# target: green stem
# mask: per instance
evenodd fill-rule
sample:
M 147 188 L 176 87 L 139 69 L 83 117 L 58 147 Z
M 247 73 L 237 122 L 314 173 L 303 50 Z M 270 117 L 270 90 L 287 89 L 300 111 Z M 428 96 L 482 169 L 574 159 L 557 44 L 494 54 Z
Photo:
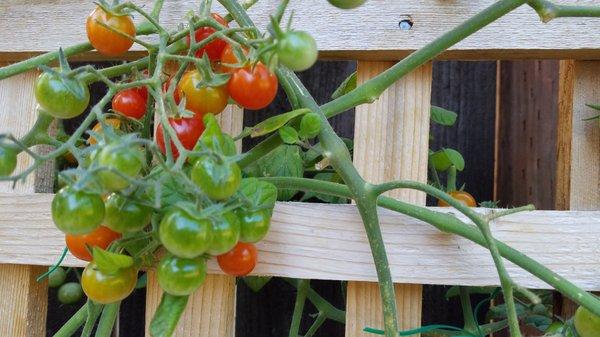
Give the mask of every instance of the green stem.
M 478 325 L 474 316 L 471 301 L 470 295 L 468 287 L 459 286 L 459 292 L 461 305 L 463 313 L 464 325 L 464 330 L 473 333 L 477 332 L 477 325 Z
M 295 302 L 293 314 L 288 337 L 299 337 L 299 331 L 301 322 L 308 289 L 310 285 L 310 280 L 303 279 L 299 281 L 299 284 L 297 288 L 296 300 Z
M 456 184 L 457 172 L 455 165 L 451 165 L 447 172 L 447 177 L 446 192 L 452 192 L 457 190 Z
M 99 316 L 101 314 L 103 305 L 95 303 L 89 300 L 88 301 L 86 307 L 87 307 L 88 313 L 87 318 L 82 331 L 81 337 L 87 337 L 91 336 L 92 331 Z
M 565 17 L 600 17 L 600 6 L 571 5 L 559 5 L 546 0 L 529 0 L 527 2 L 539 15 L 543 22 L 548 22 L 556 18 Z
M 106 305 L 103 310 L 96 330 L 95 337 L 110 337 L 116 320 L 119 312 L 120 302 L 116 302 L 118 303 L 113 303 Z
M 88 312 L 87 305 L 84 305 L 52 336 L 55 337 L 69 337 L 73 335 L 85 322 L 87 318 Z
M 319 312 L 315 320 L 308 330 L 304 336 L 305 337 L 313 337 L 316 332 L 322 325 L 326 320 L 328 318 L 321 312 Z
M 346 312 L 335 307 L 311 288 L 309 288 L 307 293 L 307 297 L 319 311 L 324 313 L 328 319 L 330 319 L 339 323 L 345 324 Z M 284 280 L 298 289 L 300 280 L 294 279 L 284 278 Z

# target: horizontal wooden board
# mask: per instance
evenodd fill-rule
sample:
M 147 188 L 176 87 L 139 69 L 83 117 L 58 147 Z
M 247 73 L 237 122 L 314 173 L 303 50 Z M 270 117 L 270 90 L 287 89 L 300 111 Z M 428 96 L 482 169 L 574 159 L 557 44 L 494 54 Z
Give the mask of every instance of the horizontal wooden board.
M 496 1 L 494 0 L 458 0 L 452 1 L 424 0 L 418 1 L 370 0 L 357 10 L 346 11 L 335 8 L 322 0 L 291 1 L 290 10 L 294 11 L 293 25 L 296 29 L 309 31 L 316 36 L 323 57 L 338 58 L 383 59 L 398 59 L 421 47 Z M 445 58 L 493 59 L 502 58 L 600 58 L 600 47 L 597 38 L 600 27 L 600 19 L 571 18 L 559 19 L 547 24 L 542 23 L 535 12 L 529 6 L 524 6 L 452 48 L 445 54 Z M 85 29 L 85 17 L 94 7 L 92 1 L 74 0 L 2 0 L 0 4 L 0 59 L 20 59 L 32 54 L 54 50 L 86 40 Z M 167 27 L 173 28 L 186 20 L 182 19 L 187 12 L 197 8 L 197 1 L 191 0 L 165 1 L 162 20 Z M 260 0 L 249 12 L 259 27 L 266 27 L 268 15 L 274 12 L 280 0 Z M 600 4 L 600 0 L 556 0 L 558 4 Z M 411 31 L 400 30 L 399 21 L 409 19 L 414 23 Z M 151 0 L 133 1 L 151 9 Z
M 375 281 L 376 275 L 369 247 L 360 217 L 354 205 L 340 205 L 293 203 L 277 203 L 269 235 L 257 245 L 260 251 L 259 264 L 254 273 L 260 275 L 273 275 L 298 278 Z M 380 213 L 383 234 L 387 248 L 394 281 L 400 283 L 482 285 L 499 284 L 490 254 L 483 248 L 455 235 L 445 234 L 422 222 L 381 208 Z M 494 223 L 493 230 L 497 238 L 528 255 L 588 290 L 600 290 L 600 211 L 577 212 L 535 211 L 506 217 Z M 63 234 L 53 226 L 50 213 L 51 194 L 0 194 L 0 263 L 52 265 L 64 247 Z M 517 282 L 526 287 L 542 288 L 549 287 L 509 262 L 508 269 Z M 65 261 L 67 266 L 84 266 L 82 262 L 69 255 Z M 210 269 L 213 274 L 219 272 L 215 264 L 211 262 Z

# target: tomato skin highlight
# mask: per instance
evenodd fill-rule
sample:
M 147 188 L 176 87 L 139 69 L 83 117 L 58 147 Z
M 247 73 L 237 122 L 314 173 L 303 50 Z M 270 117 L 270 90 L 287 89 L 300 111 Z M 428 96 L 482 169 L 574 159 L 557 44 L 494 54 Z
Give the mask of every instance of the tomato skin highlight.
M 201 119 L 194 117 L 187 118 L 170 118 L 169 123 L 174 130 L 178 138 L 185 149 L 192 150 L 198 141 L 204 130 L 204 125 Z M 155 138 L 158 146 L 161 152 L 166 155 L 163 126 L 158 125 Z M 179 156 L 179 152 L 171 139 L 171 149 L 175 159 Z
M 236 276 L 244 276 L 249 274 L 256 267 L 258 255 L 256 247 L 252 244 L 239 242 L 231 251 L 217 257 L 218 263 L 222 271 L 229 275 Z
M 42 110 L 46 112 L 55 118 L 66 119 L 77 117 L 83 113 L 89 104 L 90 100 L 89 87 L 79 80 L 75 79 L 65 79 L 55 74 L 44 72 L 39 76 L 35 85 L 35 97 Z M 69 88 L 73 88 L 77 91 L 75 92 Z
M 205 52 L 211 61 L 218 61 L 220 58 L 223 50 L 226 46 L 227 42 L 221 39 L 215 39 L 203 47 L 199 49 L 194 53 L 197 58 L 202 58 Z M 211 27 L 200 27 L 195 31 L 194 35 L 196 44 L 207 38 L 211 35 L 217 31 Z M 226 20 L 217 13 L 212 13 L 211 16 L 221 25 L 226 28 L 230 27 L 229 26 Z M 191 41 L 189 34 L 186 38 L 186 42 L 189 49 Z
M 68 186 L 60 190 L 54 197 L 51 206 L 53 220 L 58 229 L 67 234 L 81 235 L 92 232 L 103 222 L 105 212 L 103 199 L 98 195 L 75 190 Z
M 213 239 L 212 224 L 209 219 L 205 219 L 197 218 L 181 209 L 174 209 L 166 214 L 161 221 L 159 227 L 159 234 L 160 240 L 163 245 L 169 252 L 178 257 L 185 258 L 194 258 L 199 256 L 206 252 L 209 248 Z
M 266 66 L 259 62 L 253 67 L 237 68 L 232 74 L 227 87 L 231 98 L 244 108 L 252 110 L 258 110 L 264 108 L 270 104 L 276 96 L 278 87 L 278 81 L 276 76 L 268 70 Z
M 232 196 L 239 188 L 242 177 L 240 167 L 235 163 L 228 163 L 224 162 L 220 163 L 212 156 L 204 155 L 197 158 L 191 172 L 191 179 L 207 196 L 213 200 L 224 200 Z
M 212 228 L 213 238 L 208 253 L 214 256 L 223 254 L 233 249 L 238 242 L 241 230 L 241 226 L 238 218 L 232 211 L 228 211 L 215 219 L 212 223 Z
M 594 314 L 584 307 L 580 306 L 577 310 L 574 317 L 574 324 L 578 334 L 582 337 L 596 337 L 600 336 L 600 317 Z
M 240 241 L 247 243 L 256 243 L 264 238 L 270 229 L 270 211 L 263 209 L 252 211 L 237 209 L 236 214 L 240 220 L 241 230 Z
M 86 261 L 92 261 L 92 256 L 87 248 L 89 245 L 89 249 L 93 249 L 93 247 L 98 247 L 105 250 L 113 241 L 119 239 L 121 235 L 104 226 L 100 226 L 89 234 L 77 235 L 66 234 L 65 239 L 66 244 L 71 254 L 79 259 Z
M 112 109 L 121 114 L 127 117 L 138 120 L 144 117 L 147 109 L 146 104 L 147 100 L 140 92 L 137 88 L 132 88 L 121 91 L 114 96 L 112 100 Z M 146 92 L 146 98 L 147 96 L 147 90 Z
M 157 267 L 157 279 L 162 289 L 169 294 L 176 296 L 185 296 L 191 294 L 201 286 L 205 279 L 207 273 L 206 260 L 202 257 L 192 258 L 194 259 L 180 258 L 172 255 L 168 255 L 163 257 Z
M 282 64 L 294 71 L 303 71 L 308 69 L 314 65 L 317 60 L 318 56 L 317 44 L 313 37 L 308 33 L 301 31 L 292 31 L 287 33 L 278 41 L 277 48 L 277 54 L 281 63 Z
M 110 30 L 99 23 L 100 22 L 116 30 L 126 34 L 132 37 L 136 37 L 136 30 L 132 19 L 129 15 L 117 16 L 107 12 L 100 7 L 96 7 L 87 18 L 86 23 L 86 28 L 88 39 L 92 46 L 102 54 L 108 56 L 118 56 L 128 51 L 133 44 L 133 41 Z
M 119 233 L 130 233 L 142 230 L 147 225 L 150 223 L 152 214 L 152 209 L 149 207 L 128 199 L 116 193 L 112 193 L 107 199 L 105 203 L 105 217 L 104 222 L 105 226 Z
M 457 200 L 467 207 L 477 207 L 477 203 L 475 199 L 472 195 L 467 192 L 463 191 L 453 191 L 449 193 L 448 193 L 452 198 Z M 450 205 L 446 203 L 446 202 L 442 200 L 438 200 L 438 207 L 450 207 Z
M 198 83 L 202 80 L 202 76 L 198 70 L 191 70 L 184 74 L 178 84 L 176 90 L 178 99 L 184 97 L 186 100 L 186 109 L 195 113 L 195 117 L 200 119 L 209 112 L 215 115 L 220 114 L 226 107 L 228 102 L 229 96 L 226 85 L 215 87 L 197 87 Z
M 131 294 L 135 287 L 137 280 L 137 271 L 134 267 L 122 268 L 115 272 L 110 274 L 104 273 L 97 268 L 95 262 L 90 262 L 83 271 L 81 279 L 81 285 L 86 295 L 92 300 L 101 304 L 108 304 L 120 301 L 124 299 Z

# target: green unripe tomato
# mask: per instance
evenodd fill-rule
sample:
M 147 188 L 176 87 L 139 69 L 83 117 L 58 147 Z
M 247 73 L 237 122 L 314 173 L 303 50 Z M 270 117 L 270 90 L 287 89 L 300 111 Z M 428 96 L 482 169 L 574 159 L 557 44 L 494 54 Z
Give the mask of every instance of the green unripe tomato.
M 66 119 L 75 117 L 81 115 L 85 110 L 89 104 L 90 98 L 89 88 L 80 80 L 73 78 L 66 79 L 56 74 L 45 72 L 39 76 L 35 86 L 35 96 L 38 103 L 43 110 L 52 116 L 57 118 Z
M 600 336 L 600 316 L 595 315 L 587 309 L 582 306 L 580 306 L 577 310 L 574 317 L 574 324 L 577 331 L 580 337 L 596 337 Z
M 78 191 L 68 186 L 60 190 L 54 197 L 51 207 L 52 218 L 57 228 L 67 234 L 80 235 L 89 233 L 98 227 L 102 223 L 105 213 L 104 203 L 100 195 L 84 192 L 86 191 Z
M 207 272 L 206 262 L 204 258 L 200 257 L 191 259 L 181 258 L 172 255 L 168 255 L 162 258 L 157 268 L 157 277 L 159 284 L 163 290 L 169 294 L 176 296 L 185 296 L 191 294 L 201 286 L 205 279 Z
M 209 248 L 213 239 L 212 224 L 210 220 L 203 218 L 198 218 L 181 209 L 177 208 L 168 212 L 161 221 L 159 227 L 159 237 L 164 247 L 170 252 L 176 256 L 184 258 L 194 258 L 199 256 L 206 252 Z
M 236 163 L 219 162 L 213 156 L 205 155 L 198 158 L 191 171 L 191 179 L 210 199 L 218 201 L 226 199 L 232 196 L 239 188 L 241 181 L 241 171 L 239 167 Z
M 15 169 L 17 164 L 17 152 L 5 146 L 0 145 L 0 177 L 6 177 L 11 175 Z
M 270 225 L 270 213 L 267 209 L 262 209 L 254 211 L 250 211 L 243 209 L 238 209 L 236 212 L 240 221 L 241 229 L 239 241 L 247 243 L 255 243 L 263 239 L 269 231 Z
M 65 271 L 63 267 L 58 267 L 52 272 L 48 275 L 48 286 L 51 288 L 55 288 L 61 286 L 65 281 L 67 276 Z M 49 267 L 49 271 L 51 268 L 53 267 Z
M 99 152 L 95 158 L 99 166 L 108 169 L 120 172 L 124 177 L 115 172 L 107 170 L 100 170 L 97 174 L 99 181 L 104 188 L 109 191 L 120 191 L 130 186 L 129 182 L 125 177 L 131 178 L 135 178 L 141 171 L 144 162 L 142 152 L 135 148 L 126 147 L 117 145 L 108 145 Z
M 140 204 L 116 193 L 112 193 L 107 199 L 105 203 L 105 214 L 104 225 L 114 231 L 121 233 L 128 233 L 142 230 L 151 220 L 152 210 L 150 207 Z
M 212 225 L 213 223 L 212 229 L 213 237 L 208 253 L 211 255 L 215 256 L 223 254 L 229 251 L 235 247 L 240 237 L 241 227 L 238 217 L 232 212 L 228 211 L 213 220 Z
M 362 5 L 367 1 L 365 0 L 328 0 L 330 4 L 331 4 L 336 7 L 343 9 L 353 9 L 358 7 Z
M 314 65 L 318 57 L 318 53 L 316 41 L 314 39 L 311 35 L 303 31 L 291 31 L 284 34 L 279 40 L 277 44 L 277 54 L 281 63 L 287 67 L 294 71 L 303 71 L 308 69 Z
M 83 291 L 81 285 L 77 282 L 69 282 L 64 284 L 59 288 L 57 296 L 59 301 L 63 304 L 74 304 L 80 301 L 83 297 Z
M 300 129 L 300 135 L 305 138 L 314 138 L 320 133 L 321 129 L 322 122 L 320 116 L 315 113 L 310 112 L 304 115 L 301 120 Z

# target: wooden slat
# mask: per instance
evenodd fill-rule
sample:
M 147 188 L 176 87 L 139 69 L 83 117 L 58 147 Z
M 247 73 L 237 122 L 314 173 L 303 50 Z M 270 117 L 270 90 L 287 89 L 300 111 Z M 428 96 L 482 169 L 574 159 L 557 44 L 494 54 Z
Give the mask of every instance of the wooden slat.
M 235 278 L 223 275 L 208 275 L 200 290 L 195 292 L 190 298 L 185 311 L 173 337 L 232 337 L 234 333 L 235 319 L 235 307 L 236 291 Z M 155 278 L 155 273 L 151 270 L 148 275 L 149 282 L 147 287 L 146 300 L 146 336 L 150 336 L 148 328 L 154 314 L 160 302 L 162 292 Z M 226 110 L 217 116 L 223 131 L 235 136 L 241 132 L 243 124 L 243 110 L 235 106 L 228 106 Z M 241 151 L 241 140 L 235 144 Z
M 44 267 L 27 265 L 5 264 L 0 264 L 0 296 L 3 300 L 0 306 L 0 336 L 33 337 L 45 335 L 45 328 L 47 304 L 47 282 L 40 283 L 36 282 L 36 277 L 45 271 Z M 12 133 L 17 137 L 25 134 L 34 123 L 37 115 L 34 111 L 36 105 L 33 93 L 33 85 L 37 76 L 37 72 L 29 72 L 4 81 L 0 81 L 0 133 Z M 19 183 L 13 191 L 11 183 L 4 182 L 0 183 L 0 192 L 13 193 L 19 193 L 35 192 L 35 175 L 31 174 L 25 181 Z M 17 173 L 32 164 L 31 158 L 23 154 L 19 156 Z M 51 190 L 51 184 L 39 187 L 47 192 Z M 3 263 L 15 263 L 10 260 L 4 260 Z M 56 250 L 50 250 L 47 252 L 59 252 L 60 248 Z
M 290 10 L 294 11 L 294 28 L 310 32 L 316 36 L 323 56 L 363 59 L 398 59 L 419 48 L 493 3 L 495 0 L 462 0 L 450 1 L 428 0 L 419 1 L 369 0 L 364 6 L 352 11 L 339 10 L 320 0 L 291 1 Z M 535 12 L 527 6 L 523 6 L 474 36 L 460 43 L 443 55 L 448 58 L 494 59 L 499 58 L 600 58 L 600 49 L 594 33 L 600 31 L 600 20 L 586 19 L 560 19 L 547 24 L 541 23 Z M 43 1 L 35 0 L 5 0 L 0 3 L 0 59 L 20 59 L 30 54 L 52 50 L 78 43 L 86 40 L 84 19 L 94 6 L 91 2 L 80 0 Z M 188 11 L 197 9 L 197 2 L 192 0 L 165 1 L 162 19 L 167 27 L 174 28 L 178 23 L 187 22 L 183 19 Z M 266 27 L 269 15 L 273 13 L 280 0 L 264 0 L 257 3 L 249 12 L 259 27 Z M 410 31 L 399 30 L 399 21 L 409 16 L 414 24 Z M 581 0 L 576 4 L 600 4 L 600 0 Z M 151 0 L 140 0 L 135 3 L 151 8 Z M 40 17 L 53 25 L 39 25 Z M 575 3 L 571 0 L 558 0 L 557 3 Z M 215 9 L 223 14 L 222 9 Z
M 570 203 L 571 158 L 571 153 L 573 129 L 573 93 L 575 60 L 564 60 L 559 62 L 558 112 L 557 129 L 557 142 L 556 146 L 557 156 L 557 167 L 555 187 L 555 194 L 554 209 L 559 210 L 564 210 L 569 209 Z
M 432 70 L 431 64 L 427 64 L 408 75 L 388 89 L 374 104 L 357 107 L 355 121 L 354 161 L 357 168 L 367 181 L 374 183 L 402 179 L 415 180 L 425 182 L 427 177 L 428 144 Z M 383 327 L 382 301 L 377 283 L 349 282 L 347 292 L 347 317 L 346 336 L 364 336 L 364 326 Z M 396 284 L 395 289 L 400 325 L 403 330 L 421 326 L 422 284 Z M 389 62 L 358 62 L 358 80 L 360 84 L 394 65 Z M 409 190 L 395 190 L 387 194 L 401 200 L 424 205 L 426 195 L 420 192 Z

